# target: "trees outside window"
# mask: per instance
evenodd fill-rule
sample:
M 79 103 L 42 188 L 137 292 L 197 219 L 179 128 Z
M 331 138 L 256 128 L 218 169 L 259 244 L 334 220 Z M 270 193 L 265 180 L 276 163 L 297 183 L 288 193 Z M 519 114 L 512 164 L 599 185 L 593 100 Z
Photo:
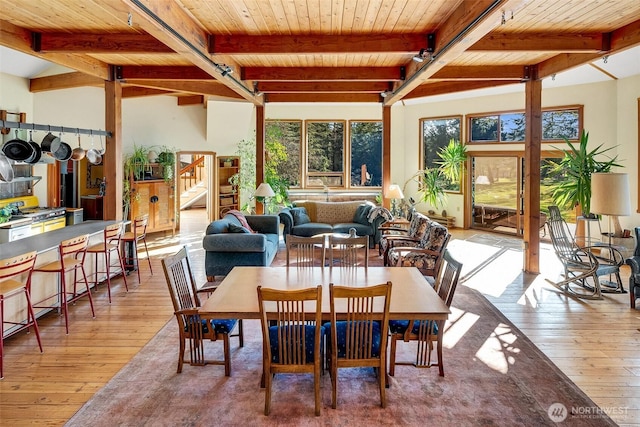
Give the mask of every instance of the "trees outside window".
M 378 187 L 382 186 L 382 122 L 378 121 L 352 121 L 350 124 L 350 142 L 351 162 L 350 187 L 374 186 Z
M 286 156 L 278 162 L 274 162 L 273 166 L 276 171 L 276 175 L 286 182 L 289 188 L 296 188 L 300 187 L 301 169 L 301 161 L 302 155 L 301 151 L 302 137 L 302 121 L 271 120 L 266 122 L 265 126 L 266 138 L 268 142 L 279 142 L 283 149 Z
M 316 122 L 308 121 L 307 126 L 307 187 L 343 187 L 345 183 L 344 170 L 345 172 L 344 161 L 345 121 L 330 121 Z
M 421 119 L 422 138 L 421 161 L 423 169 L 438 169 L 443 160 L 438 154 L 449 145 L 452 140 L 459 144 L 461 140 L 461 125 L 462 119 L 460 115 L 455 117 L 433 118 Z M 449 182 L 443 179 L 442 186 L 445 191 L 460 191 L 460 182 Z

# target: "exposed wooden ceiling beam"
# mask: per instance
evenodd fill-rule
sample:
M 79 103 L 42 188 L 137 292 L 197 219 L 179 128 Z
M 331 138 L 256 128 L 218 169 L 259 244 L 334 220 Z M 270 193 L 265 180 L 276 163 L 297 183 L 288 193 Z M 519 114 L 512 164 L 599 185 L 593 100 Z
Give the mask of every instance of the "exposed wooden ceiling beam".
M 38 92 L 74 88 L 87 86 L 104 87 L 104 79 L 79 72 L 70 72 L 72 73 L 67 73 L 38 78 L 34 78 L 30 80 L 29 87 L 30 92 Z
M 300 93 L 274 93 L 270 94 L 265 94 L 265 101 L 269 103 L 272 102 L 343 102 L 347 103 L 356 102 L 381 102 L 381 98 L 379 94 L 370 94 L 364 93 L 360 94 L 352 93 L 308 93 L 304 94 Z
M 482 66 L 448 66 L 435 73 L 430 80 L 479 80 L 483 79 L 490 80 L 512 80 L 517 81 L 522 80 L 525 76 L 524 66 L 516 65 L 496 65 L 490 66 L 484 65 Z
M 220 65 L 213 60 L 208 52 L 208 36 L 201 27 L 183 7 L 177 2 L 160 2 L 152 0 L 122 0 L 137 16 L 136 22 L 148 33 L 167 46 L 238 94 L 243 98 L 248 100 L 257 105 L 262 105 L 262 98 L 254 95 L 252 88 L 247 87 L 243 82 L 231 76 L 222 76 Z
M 596 33 L 584 33 L 580 34 L 570 33 L 530 33 L 524 34 L 520 33 L 516 34 L 510 33 L 492 33 L 487 35 L 470 47 L 467 51 L 490 51 L 513 52 L 526 51 L 549 52 L 601 52 L 609 49 L 609 39 L 608 34 Z
M 489 80 L 485 80 L 483 81 L 467 81 L 463 82 L 459 81 L 452 81 L 428 83 L 421 85 L 405 96 L 403 99 L 408 99 L 431 96 L 463 91 L 493 87 L 512 84 L 516 83 L 512 81 L 498 80 L 493 81 Z
M 227 55 L 240 54 L 244 55 L 251 54 L 328 54 L 351 53 L 394 53 L 405 54 L 413 52 L 417 53 L 422 49 L 427 47 L 427 36 L 423 34 L 369 34 L 365 35 L 274 35 L 270 36 L 242 35 L 210 35 L 209 52 L 213 54 L 223 54 Z
M 244 67 L 241 71 L 241 78 L 244 80 L 261 81 L 399 81 L 403 79 L 403 70 L 399 67 L 373 67 L 369 68 L 363 67 Z
M 184 81 L 193 80 L 212 81 L 217 80 L 198 66 L 117 66 L 115 70 L 115 79 L 127 82 L 133 82 L 139 79 L 183 80 Z
M 259 82 L 256 87 L 259 92 L 266 93 L 307 93 L 312 92 L 319 93 L 323 92 L 328 93 L 347 93 L 351 92 L 368 93 L 379 93 L 389 89 L 389 84 L 386 82 L 299 82 L 295 83 L 283 82 Z
M 167 90 L 156 89 L 136 86 L 124 86 L 122 89 L 122 98 L 131 98 L 152 96 L 165 95 L 170 95 L 174 93 L 174 92 Z
M 80 71 L 86 74 L 100 78 L 103 80 L 108 80 L 110 76 L 110 68 L 108 64 L 85 55 L 63 53 L 57 53 L 43 54 L 34 51 L 31 46 L 32 38 L 32 32 L 6 21 L 0 20 L 0 44 L 17 51 L 46 60 L 66 67 Z
M 589 63 L 602 57 L 602 53 L 598 54 L 586 53 L 584 54 L 576 53 L 570 54 L 560 54 L 538 64 L 538 77 L 543 78 L 548 77 L 554 74 Z M 640 19 L 626 26 L 620 28 L 614 31 L 610 35 L 610 40 L 611 48 L 609 54 L 619 52 L 635 46 L 640 45 Z
M 179 96 L 177 100 L 177 104 L 180 106 L 196 105 L 205 103 L 204 102 L 204 96 L 200 95 L 187 95 L 183 96 Z
M 407 67 L 407 80 L 401 83 L 396 83 L 394 90 L 384 100 L 384 105 L 391 105 L 402 98 L 461 55 L 470 46 L 482 38 L 501 23 L 501 15 L 503 10 L 518 10 L 525 0 L 480 0 L 476 2 L 461 2 L 459 6 L 436 31 L 435 39 L 436 47 L 433 54 L 435 59 L 418 65 L 412 61 Z
M 234 91 L 223 85 L 217 81 L 182 81 L 154 80 L 150 79 L 148 80 L 136 80 L 134 84 L 137 86 L 167 90 L 177 92 L 216 96 L 237 99 L 244 99 Z
M 79 34 L 75 33 L 71 34 L 67 33 L 36 33 L 33 42 L 33 47 L 35 51 L 43 53 L 54 52 L 64 52 L 68 53 L 72 52 L 90 54 L 108 53 L 115 54 L 142 53 L 170 53 L 174 51 L 150 35 L 142 34 L 89 34 L 85 33 Z

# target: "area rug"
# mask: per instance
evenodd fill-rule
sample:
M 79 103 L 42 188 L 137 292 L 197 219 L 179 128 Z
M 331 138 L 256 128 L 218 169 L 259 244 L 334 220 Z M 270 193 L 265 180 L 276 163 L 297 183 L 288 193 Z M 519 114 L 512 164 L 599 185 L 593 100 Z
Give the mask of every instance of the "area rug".
M 265 392 L 259 387 L 262 347 L 258 321 L 245 321 L 245 346 L 239 349 L 236 339 L 232 339 L 232 375 L 225 378 L 222 366 L 185 366 L 181 374 L 176 373 L 178 340 L 177 325 L 173 319 L 103 388 L 68 421 L 67 426 L 245 426 L 266 425 L 291 426 L 320 425 L 343 426 L 395 425 L 406 426 L 546 426 L 561 425 L 598 426 L 615 425 L 606 415 L 600 414 L 596 405 L 562 373 L 519 331 L 480 294 L 461 285 L 455 296 L 445 338 L 445 377 L 439 377 L 437 369 L 420 369 L 410 366 L 398 366 L 387 390 L 387 408 L 381 408 L 374 373 L 368 369 L 346 369 L 339 372 L 337 409 L 331 409 L 331 381 L 327 372 L 322 379 L 322 411 L 319 417 L 314 416 L 312 376 L 303 375 L 279 375 L 274 379 L 271 415 L 263 415 Z M 412 360 L 416 349 L 409 343 L 399 343 L 398 360 Z M 213 342 L 206 347 L 211 357 L 221 357 L 223 343 Z

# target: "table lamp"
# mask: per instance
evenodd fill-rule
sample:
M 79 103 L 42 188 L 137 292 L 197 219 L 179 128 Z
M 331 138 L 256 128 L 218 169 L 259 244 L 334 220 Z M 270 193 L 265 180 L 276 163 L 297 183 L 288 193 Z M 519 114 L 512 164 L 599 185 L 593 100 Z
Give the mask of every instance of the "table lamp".
M 609 246 L 611 246 L 611 236 L 622 237 L 622 230 L 617 216 L 627 216 L 631 214 L 630 193 L 628 174 L 624 173 L 593 173 L 591 176 L 591 188 L 590 211 L 592 213 L 603 215 L 607 215 L 609 219 L 608 235 L 609 239 Z M 612 233 L 612 219 L 616 231 Z
M 396 200 L 399 199 L 403 199 L 404 197 L 403 193 L 398 184 L 393 184 L 389 186 L 389 187 L 387 195 L 388 198 L 392 199 L 392 212 L 391 212 L 394 217 L 398 215 L 397 204 Z
M 257 188 L 254 195 L 257 199 L 258 197 L 262 198 L 263 208 L 263 214 L 267 212 L 267 198 L 275 196 L 275 194 L 273 190 L 268 183 L 262 182 Z

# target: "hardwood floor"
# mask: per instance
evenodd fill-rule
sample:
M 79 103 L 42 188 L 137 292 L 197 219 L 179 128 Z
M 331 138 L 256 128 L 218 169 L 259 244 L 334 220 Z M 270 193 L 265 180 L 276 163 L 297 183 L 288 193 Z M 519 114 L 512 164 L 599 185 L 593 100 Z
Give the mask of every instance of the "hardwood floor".
M 121 277 L 112 283 L 112 304 L 108 303 L 105 285 L 99 285 L 94 294 L 96 318 L 91 318 L 87 300 L 83 299 L 70 309 L 70 333 L 65 336 L 63 319 L 56 313 L 50 313 L 39 320 L 45 353 L 39 353 L 34 334 L 21 333 L 5 341 L 5 378 L 0 381 L 0 425 L 62 425 L 143 347 L 172 316 L 172 310 L 159 260 L 166 254 L 173 253 L 183 244 L 188 245 L 197 280 L 204 280 L 204 252 L 199 250 L 207 223 L 201 210 L 182 211 L 181 232 L 175 235 L 159 233 L 149 240 L 153 271 L 151 276 L 146 263 L 141 264 L 142 284 L 137 283 L 136 274 L 128 275 L 129 293 L 125 292 Z M 469 230 L 454 230 L 450 248 L 456 257 L 465 263 L 463 285 L 478 289 L 620 425 L 640 425 L 640 311 L 629 310 L 629 295 L 607 295 L 600 301 L 578 301 L 558 292 L 545 278 L 556 279 L 561 268 L 548 244 L 543 244 L 541 251 L 542 275 L 536 276 L 522 273 L 521 240 Z M 510 347 L 517 350 L 517 341 Z

